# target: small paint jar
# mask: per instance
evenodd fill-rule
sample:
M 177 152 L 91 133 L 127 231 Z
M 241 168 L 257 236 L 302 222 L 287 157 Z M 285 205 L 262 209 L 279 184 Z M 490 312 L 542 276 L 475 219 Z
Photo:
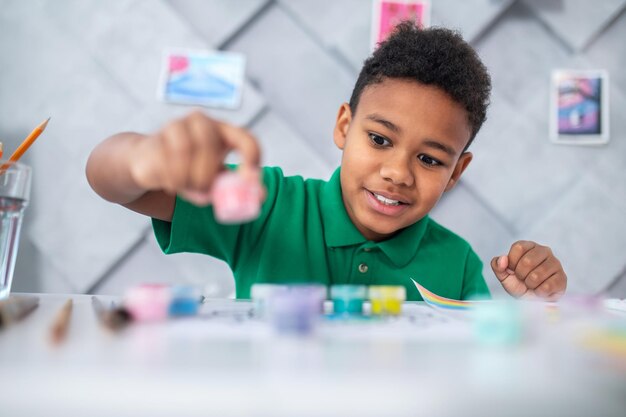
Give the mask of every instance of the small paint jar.
M 305 335 L 310 334 L 313 330 L 317 321 L 320 317 L 324 299 L 318 286 L 304 285 L 295 285 L 274 291 L 269 298 L 267 307 L 268 315 L 273 326 L 279 334 L 292 335 Z
M 352 285 L 347 284 L 343 285 L 332 285 L 330 291 L 330 296 L 333 303 L 333 311 L 335 315 L 359 315 L 363 314 L 363 304 L 367 297 L 367 287 L 363 285 Z
M 163 284 L 140 284 L 127 290 L 124 296 L 124 306 L 128 311 L 134 320 L 141 321 L 150 321 L 163 320 L 168 316 L 171 297 L 170 286 Z
M 321 284 L 307 283 L 297 283 L 287 286 L 291 291 L 310 292 L 314 300 L 314 308 L 316 312 L 320 314 L 320 315 L 324 313 L 324 302 L 328 296 L 328 291 L 326 286 Z
M 400 315 L 402 311 L 402 305 L 406 298 L 406 290 L 404 286 L 369 286 L 369 297 L 371 304 L 371 315 L 378 316 L 391 316 Z
M 513 300 L 495 300 L 476 303 L 471 312 L 473 321 L 473 329 L 476 342 L 481 346 L 502 347 L 515 345 L 521 342 L 523 330 L 523 319 L 519 301 Z
M 249 179 L 245 178 L 239 173 L 235 171 L 226 171 L 218 175 L 213 185 L 212 200 L 214 214 L 217 221 L 224 224 L 230 224 L 241 223 L 253 220 L 258 217 L 260 212 L 262 193 L 262 187 L 258 179 Z
M 197 314 L 200 304 L 201 295 L 199 290 L 193 286 L 183 285 L 175 285 L 170 288 L 171 294 L 171 299 L 168 312 L 170 316 L 188 316 Z
M 281 291 L 287 289 L 287 285 L 267 283 L 257 283 L 252 285 L 251 290 L 251 299 L 253 300 L 254 312 L 256 317 L 262 318 L 266 317 L 267 313 L 267 307 L 269 299 L 275 291 Z

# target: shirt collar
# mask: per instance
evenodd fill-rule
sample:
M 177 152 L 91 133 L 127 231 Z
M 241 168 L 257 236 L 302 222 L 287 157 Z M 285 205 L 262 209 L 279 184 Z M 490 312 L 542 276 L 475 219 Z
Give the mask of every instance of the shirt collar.
M 322 199 L 321 203 L 322 217 L 324 228 L 324 234 L 326 245 L 330 247 L 336 247 L 347 246 L 364 243 L 368 240 L 361 234 L 351 221 L 343 203 L 340 179 L 340 167 L 333 174 L 329 181 L 324 185 L 321 194 Z
M 325 243 L 329 247 L 339 247 L 356 245 L 366 243 L 367 239 L 361 234 L 351 221 L 343 203 L 340 180 L 340 168 L 338 168 L 327 183 L 323 187 L 321 194 L 322 199 L 321 204 Z M 407 265 L 416 254 L 429 222 L 429 217 L 425 216 L 418 222 L 404 229 L 390 239 L 376 243 L 372 242 L 374 246 L 378 246 L 383 253 L 390 259 L 395 266 L 400 267 Z

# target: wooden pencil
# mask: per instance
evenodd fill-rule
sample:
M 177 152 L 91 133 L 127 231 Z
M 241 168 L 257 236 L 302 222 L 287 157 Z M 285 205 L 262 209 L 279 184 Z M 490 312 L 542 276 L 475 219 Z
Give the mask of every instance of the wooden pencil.
M 21 157 L 41 134 L 45 129 L 50 119 L 50 117 L 35 128 L 18 147 L 9 158 L 9 161 L 14 162 L 20 159 Z
M 0 330 L 3 328 L 8 326 L 23 319 L 39 305 L 39 298 L 30 296 L 16 296 L 12 295 L 8 299 L 0 301 Z
M 111 308 L 107 309 L 97 297 L 92 296 L 92 305 L 99 321 L 104 327 L 113 332 L 119 331 L 126 327 L 131 321 L 132 319 L 128 311 L 123 308 L 117 308 L 113 305 Z
M 10 167 L 12 162 L 16 162 L 19 159 L 41 134 L 45 129 L 51 117 L 49 117 L 34 129 L 24 140 L 13 153 L 9 158 L 8 162 L 6 162 L 0 166 L 0 175 L 4 174 L 6 170 Z M 2 156 L 2 152 L 0 150 L 0 157 Z
M 64 340 L 66 336 L 69 325 L 72 309 L 73 301 L 70 297 L 56 315 L 51 327 L 50 332 L 51 341 L 56 344 L 57 344 Z

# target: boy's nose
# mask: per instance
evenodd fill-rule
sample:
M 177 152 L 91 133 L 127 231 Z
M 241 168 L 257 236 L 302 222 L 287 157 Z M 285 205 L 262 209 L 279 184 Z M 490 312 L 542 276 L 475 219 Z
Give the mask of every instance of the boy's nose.
M 412 174 L 410 161 L 408 161 L 406 157 L 396 156 L 389 156 L 383 163 L 380 170 L 380 174 L 385 180 L 397 185 L 411 186 L 414 181 L 413 172 Z

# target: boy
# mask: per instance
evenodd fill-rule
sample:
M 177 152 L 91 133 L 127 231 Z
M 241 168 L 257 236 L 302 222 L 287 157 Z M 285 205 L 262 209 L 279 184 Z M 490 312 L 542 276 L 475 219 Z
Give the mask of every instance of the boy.
M 105 141 L 93 150 L 87 165 L 87 177 L 93 189 L 105 199 L 152 217 L 157 240 L 166 254 L 185 251 L 210 254 L 227 262 L 235 274 L 237 298 L 249 298 L 251 285 L 257 282 L 318 282 L 328 285 L 344 283 L 405 285 L 408 300 L 422 300 L 410 277 L 444 298 L 464 299 L 489 295 L 480 261 L 467 242 L 427 217 L 443 193 L 453 188 L 473 158 L 467 149 L 485 120 L 490 90 L 490 75 L 472 48 L 453 32 L 441 28 L 421 30 L 406 22 L 365 61 L 350 100 L 339 108 L 333 140 L 343 153 L 341 166 L 328 182 L 283 176 L 280 168 L 264 168 L 259 176 L 260 153 L 256 140 L 245 130 L 210 119 L 198 111 L 171 123 L 155 134 L 120 133 Z M 566 288 L 566 274 L 550 249 L 533 242 L 520 241 L 513 244 L 508 254 L 492 259 L 491 267 L 506 291 L 516 297 L 537 295 L 546 298 L 558 298 Z M 247 180 L 258 181 L 261 176 L 267 193 L 258 218 L 251 222 L 226 226 L 215 221 L 210 197 L 213 181 L 225 167 L 223 161 L 230 149 L 239 151 L 242 162 L 238 170 Z

